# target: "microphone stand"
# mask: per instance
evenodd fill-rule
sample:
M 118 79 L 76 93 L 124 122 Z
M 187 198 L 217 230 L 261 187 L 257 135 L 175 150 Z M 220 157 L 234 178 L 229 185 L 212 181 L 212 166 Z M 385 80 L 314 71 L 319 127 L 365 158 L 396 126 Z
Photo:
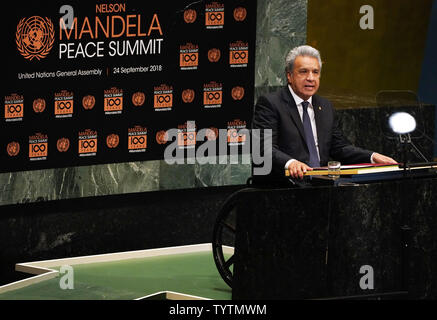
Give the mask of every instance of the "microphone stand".
M 411 229 L 409 219 L 409 213 L 401 211 L 401 227 L 400 225 L 401 233 L 401 286 L 402 290 L 409 292 L 409 287 L 408 283 L 409 279 L 409 275 L 410 253 L 409 249 L 411 242 Z M 402 146 L 403 167 L 404 171 L 404 176 L 407 176 L 407 146 L 410 146 L 412 150 L 417 156 L 426 162 L 422 165 L 432 165 L 433 163 L 428 160 L 414 143 L 412 141 L 411 136 L 408 132 L 408 134 L 399 134 L 399 139 Z M 425 136 L 430 140 L 432 141 L 429 137 Z M 410 164 L 408 166 L 410 169 Z
M 415 154 L 421 158 L 427 163 L 431 162 L 423 155 L 423 154 L 413 142 L 411 138 L 411 136 L 408 132 L 408 134 L 399 134 L 400 144 L 401 142 L 402 147 L 403 161 L 403 165 L 404 171 L 406 170 L 407 166 L 407 146 L 409 145 Z

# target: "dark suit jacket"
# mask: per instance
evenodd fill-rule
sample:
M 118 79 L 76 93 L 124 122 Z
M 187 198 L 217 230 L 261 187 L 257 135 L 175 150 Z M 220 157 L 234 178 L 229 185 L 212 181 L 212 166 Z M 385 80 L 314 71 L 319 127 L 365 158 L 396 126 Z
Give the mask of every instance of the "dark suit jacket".
M 272 129 L 272 156 L 273 168 L 271 176 L 278 177 L 283 177 L 285 165 L 287 161 L 293 158 L 305 163 L 309 163 L 309 153 L 305 139 L 303 125 L 295 102 L 287 85 L 277 91 L 260 97 L 255 106 L 253 124 L 253 129 Z M 312 104 L 314 108 L 316 126 L 317 131 L 320 161 L 321 166 L 326 166 L 329 159 L 338 160 L 343 164 L 362 163 L 369 163 L 372 152 L 354 146 L 344 137 L 340 128 L 339 123 L 332 105 L 328 100 L 317 95 L 312 96 Z M 261 135 L 261 145 L 263 145 L 263 135 Z

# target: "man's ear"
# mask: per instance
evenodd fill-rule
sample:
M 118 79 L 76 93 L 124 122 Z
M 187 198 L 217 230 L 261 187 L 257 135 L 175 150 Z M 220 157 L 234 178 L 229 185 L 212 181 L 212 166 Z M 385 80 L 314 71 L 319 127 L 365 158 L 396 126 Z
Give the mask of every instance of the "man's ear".
M 292 73 L 288 71 L 287 70 L 286 75 L 288 83 L 290 83 L 292 79 Z

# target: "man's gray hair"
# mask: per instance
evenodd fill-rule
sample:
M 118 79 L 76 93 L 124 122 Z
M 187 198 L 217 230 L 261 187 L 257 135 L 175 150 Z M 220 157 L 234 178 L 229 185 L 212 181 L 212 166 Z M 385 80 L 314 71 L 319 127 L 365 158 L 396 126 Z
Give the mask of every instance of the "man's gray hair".
M 295 59 L 299 56 L 307 56 L 317 58 L 320 66 L 320 71 L 322 67 L 322 63 L 320 53 L 318 50 L 310 46 L 306 45 L 302 45 L 294 48 L 289 52 L 286 58 L 286 62 L 285 69 L 286 72 L 292 72 L 293 70 Z

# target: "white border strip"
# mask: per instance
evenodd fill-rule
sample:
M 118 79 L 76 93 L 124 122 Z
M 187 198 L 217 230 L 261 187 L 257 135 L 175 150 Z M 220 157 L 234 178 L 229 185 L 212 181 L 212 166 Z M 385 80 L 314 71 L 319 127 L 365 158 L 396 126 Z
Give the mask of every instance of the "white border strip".
M 16 271 L 23 266 L 46 268 L 54 267 L 64 265 L 70 265 L 94 263 L 107 262 L 131 259 L 152 257 L 157 256 L 178 254 L 202 252 L 212 250 L 212 245 L 208 243 L 201 244 L 180 246 L 141 250 L 104 254 L 84 256 L 59 259 L 20 263 L 16 265 Z
M 131 259 L 143 258 L 179 254 L 212 251 L 212 243 L 179 246 L 123 252 L 85 256 L 41 261 L 21 263 L 16 264 L 16 271 L 33 274 L 37 276 L 0 286 L 0 294 L 9 291 L 21 288 L 43 281 L 57 277 L 59 272 L 51 268 L 66 265 L 72 265 L 94 263 L 117 261 Z M 165 292 L 168 299 L 182 300 L 189 299 L 205 299 L 207 298 L 198 297 L 185 294 L 168 291 L 163 291 L 149 295 L 150 296 Z M 234 254 L 234 247 L 223 246 L 223 252 L 227 254 Z
M 203 297 L 186 294 L 170 291 L 160 291 L 155 293 L 153 293 L 133 300 L 142 300 L 149 299 L 155 296 L 161 295 L 165 295 L 166 300 L 211 300 L 211 299 Z
M 7 284 L 6 285 L 0 286 L 0 294 L 29 286 L 30 285 L 34 284 L 54 278 L 58 276 L 58 271 L 54 270 L 46 269 L 47 271 L 46 272 L 32 277 Z

